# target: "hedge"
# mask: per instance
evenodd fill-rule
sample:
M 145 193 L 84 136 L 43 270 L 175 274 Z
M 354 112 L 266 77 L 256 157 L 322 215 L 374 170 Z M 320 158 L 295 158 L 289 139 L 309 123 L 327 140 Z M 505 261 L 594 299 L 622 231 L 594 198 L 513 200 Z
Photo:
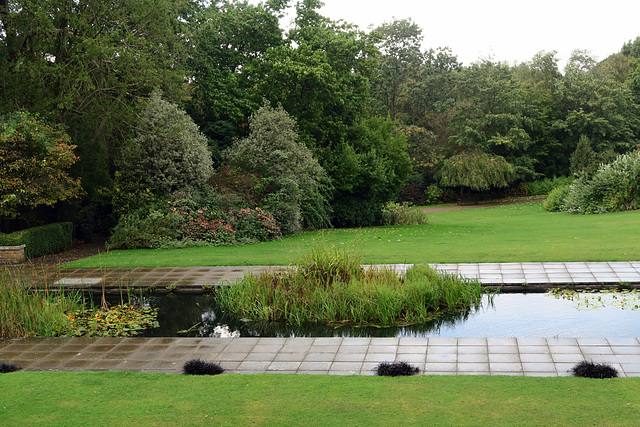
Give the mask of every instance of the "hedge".
M 72 245 L 72 240 L 73 224 L 70 222 L 60 222 L 27 229 L 7 234 L 0 234 L 0 246 L 15 246 L 25 244 L 25 256 L 27 259 L 49 254 L 53 254 L 65 251 L 71 249 Z

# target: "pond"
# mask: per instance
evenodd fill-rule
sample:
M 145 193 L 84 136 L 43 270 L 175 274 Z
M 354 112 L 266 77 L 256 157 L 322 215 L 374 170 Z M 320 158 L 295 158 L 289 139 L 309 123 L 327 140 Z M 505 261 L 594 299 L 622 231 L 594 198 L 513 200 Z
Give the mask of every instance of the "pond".
M 475 309 L 448 315 L 427 323 L 388 328 L 345 326 L 336 327 L 316 324 L 299 327 L 273 322 L 252 322 L 227 315 L 217 307 L 213 295 L 170 295 L 145 298 L 145 303 L 158 308 L 160 328 L 145 331 L 143 336 L 240 337 L 457 337 L 606 337 L 611 338 L 640 336 L 640 296 L 635 294 L 581 294 L 578 300 L 563 299 L 550 294 L 531 293 L 527 294 L 500 294 L 484 297 L 481 306 Z

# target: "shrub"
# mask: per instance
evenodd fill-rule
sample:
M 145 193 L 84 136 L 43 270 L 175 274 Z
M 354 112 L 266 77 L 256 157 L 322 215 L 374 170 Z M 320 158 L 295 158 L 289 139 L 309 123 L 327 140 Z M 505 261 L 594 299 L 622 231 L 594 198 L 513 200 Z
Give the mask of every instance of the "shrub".
M 572 213 L 593 214 L 636 209 L 640 207 L 640 152 L 635 152 L 619 156 L 614 162 L 600 167 L 593 177 L 583 176 L 574 182 L 566 199 L 564 210 Z
M 219 289 L 217 299 L 222 309 L 253 320 L 279 321 L 283 320 L 295 325 L 311 322 L 319 322 L 329 324 L 374 324 L 384 326 L 418 323 L 433 319 L 448 311 L 467 310 L 481 299 L 482 291 L 480 284 L 476 281 L 438 273 L 426 265 L 411 267 L 403 277 L 386 268 L 363 268 L 357 258 L 335 250 L 316 250 L 300 260 L 296 266 L 285 270 L 272 270 L 259 275 L 247 275 L 239 285 Z
M 202 189 L 213 172 L 211 156 L 208 150 L 206 137 L 200 132 L 197 126 L 187 114 L 175 105 L 163 100 L 159 91 L 154 91 L 149 100 L 143 113 L 134 139 L 124 148 L 118 161 L 118 171 L 116 175 L 114 202 L 118 211 L 123 212 L 141 206 L 155 196 L 165 197 L 174 191 L 186 188 Z
M 55 223 L 23 230 L 8 234 L 0 235 L 0 246 L 12 246 L 25 244 L 25 258 L 31 258 L 38 257 L 44 255 L 62 252 L 71 249 L 72 245 L 73 226 L 71 222 L 63 222 L 61 223 Z
M 403 361 L 398 362 L 381 362 L 374 370 L 375 374 L 379 376 L 389 376 L 393 377 L 400 376 L 409 376 L 418 374 L 421 370 L 419 368 L 408 363 Z
M 391 202 L 387 204 L 383 210 L 383 225 L 420 225 L 427 224 L 427 215 L 420 208 L 413 208 L 409 206 Z
M 247 137 L 236 141 L 227 154 L 228 161 L 234 166 L 267 179 L 269 195 L 265 199 L 265 207 L 275 215 L 285 235 L 299 231 L 304 227 L 318 227 L 328 226 L 330 210 L 327 199 L 329 183 L 325 170 L 321 167 L 308 148 L 299 141 L 295 120 L 280 106 L 273 108 L 267 101 L 249 120 L 250 133 Z
M 564 206 L 565 200 L 570 192 L 571 186 L 569 185 L 565 185 L 563 186 L 557 187 L 550 192 L 547 197 L 546 201 L 543 202 L 543 205 L 546 210 L 554 212 L 562 211 Z
M 573 375 L 577 377 L 594 378 L 600 379 L 607 378 L 614 378 L 618 376 L 618 371 L 614 368 L 609 365 L 605 364 L 599 364 L 591 362 L 586 361 L 582 361 L 573 367 L 572 370 Z
M 183 364 L 183 373 L 187 375 L 216 375 L 221 374 L 225 371 L 219 364 L 208 362 L 198 359 L 191 359 Z
M 132 213 L 122 215 L 119 220 L 107 245 L 107 249 L 131 249 L 154 248 L 163 248 L 174 247 L 180 238 L 180 218 L 176 213 L 158 209 L 143 209 Z
M 555 177 L 552 179 L 546 178 L 542 180 L 524 183 L 521 186 L 524 191 L 524 195 L 529 196 L 543 196 L 548 195 L 555 189 L 559 187 L 568 186 L 573 182 L 574 178 L 572 177 Z

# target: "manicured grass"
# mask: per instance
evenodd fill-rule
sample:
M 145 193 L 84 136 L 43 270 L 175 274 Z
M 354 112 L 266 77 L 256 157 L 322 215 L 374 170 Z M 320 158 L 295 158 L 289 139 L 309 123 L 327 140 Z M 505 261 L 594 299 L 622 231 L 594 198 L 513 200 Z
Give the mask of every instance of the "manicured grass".
M 465 376 L 369 377 L 360 376 L 264 375 L 238 375 L 228 374 L 210 377 L 158 374 L 78 372 L 74 373 L 19 372 L 0 375 L 0 424 L 4 426 L 47 425 L 72 425 L 95 426 L 128 424 L 143 425 L 436 425 L 635 425 L 640 417 L 640 378 L 622 378 L 610 380 L 595 380 L 569 377 L 557 378 Z
M 428 225 L 373 227 L 358 229 L 345 229 L 305 232 L 277 241 L 244 246 L 193 248 L 172 250 L 117 250 L 64 265 L 71 267 L 140 267 L 173 266 L 252 265 L 288 265 L 317 245 L 347 249 L 361 255 L 363 263 L 414 263 L 483 262 L 570 261 L 619 261 L 640 259 L 640 211 L 633 211 L 599 215 L 572 215 L 564 213 L 551 213 L 544 210 L 541 203 L 523 204 L 431 213 Z

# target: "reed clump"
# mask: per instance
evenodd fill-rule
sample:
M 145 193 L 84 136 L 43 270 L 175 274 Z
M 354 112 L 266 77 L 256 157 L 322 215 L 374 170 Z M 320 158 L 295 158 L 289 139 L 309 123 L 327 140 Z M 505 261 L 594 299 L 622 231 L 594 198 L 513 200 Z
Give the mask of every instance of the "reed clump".
M 0 274 L 0 338 L 31 337 L 39 336 L 44 337 L 60 336 L 68 333 L 71 325 L 69 319 L 65 313 L 82 307 L 82 299 L 80 293 L 70 293 L 39 291 L 31 289 L 24 285 L 21 280 L 5 272 Z
M 218 302 L 223 309 L 252 320 L 285 321 L 294 325 L 309 323 L 380 325 L 385 326 L 402 325 L 425 322 L 448 312 L 467 310 L 480 302 L 483 292 L 479 282 L 448 274 L 438 273 L 427 265 L 417 265 L 410 268 L 403 276 L 388 268 L 363 268 L 359 257 L 333 249 L 317 249 L 301 259 L 298 264 L 285 270 L 272 270 L 259 275 L 247 275 L 239 285 L 219 289 L 217 296 Z

